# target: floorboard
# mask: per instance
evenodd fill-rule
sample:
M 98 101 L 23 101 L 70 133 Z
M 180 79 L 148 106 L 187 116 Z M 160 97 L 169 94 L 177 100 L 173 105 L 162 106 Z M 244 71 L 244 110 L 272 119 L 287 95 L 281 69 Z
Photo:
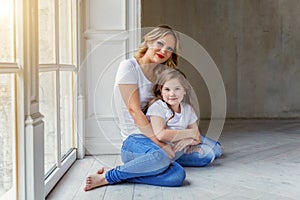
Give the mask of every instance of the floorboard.
M 139 184 L 124 183 L 98 188 L 88 192 L 83 191 L 85 177 L 89 174 L 95 173 L 101 166 L 109 167 L 121 164 L 122 163 L 119 155 L 87 156 L 85 159 L 76 161 L 69 171 L 65 175 L 50 194 L 48 195 L 47 200 L 69 199 L 88 200 L 99 199 L 116 200 L 120 199 L 125 200 L 143 200 L 154 199 L 158 200 L 181 199 L 224 200 L 263 200 L 268 199 L 277 200 L 296 200 L 300 199 L 300 130 L 300 120 L 234 120 L 226 122 L 222 135 L 219 138 L 224 147 L 224 153 L 222 157 L 216 160 L 208 167 L 196 168 L 186 168 L 186 179 L 182 187 L 162 187 Z

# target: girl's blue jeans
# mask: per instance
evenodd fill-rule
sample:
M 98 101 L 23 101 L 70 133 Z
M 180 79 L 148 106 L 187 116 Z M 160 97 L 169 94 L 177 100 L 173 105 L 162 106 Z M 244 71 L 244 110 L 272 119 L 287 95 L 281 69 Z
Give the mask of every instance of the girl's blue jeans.
M 217 157 L 221 155 L 221 147 L 220 143 L 206 137 L 202 137 L 202 142 L 208 142 L 199 144 L 204 153 L 203 154 L 197 153 L 186 154 L 182 152 L 177 152 L 175 158 L 171 160 L 163 149 L 162 149 L 145 136 L 141 134 L 131 134 L 123 143 L 121 153 L 121 157 L 124 164 L 116 167 L 108 171 L 105 175 L 105 177 L 109 184 L 112 184 L 124 181 L 161 186 L 181 186 L 185 178 L 185 169 L 181 166 L 205 166 L 212 162 Z

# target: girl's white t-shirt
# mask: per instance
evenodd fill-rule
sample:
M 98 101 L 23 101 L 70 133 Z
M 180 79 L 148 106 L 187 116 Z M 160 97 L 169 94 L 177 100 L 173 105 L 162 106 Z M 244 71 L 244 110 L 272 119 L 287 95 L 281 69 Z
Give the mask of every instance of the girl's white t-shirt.
M 198 118 L 193 109 L 189 104 L 184 103 L 180 103 L 181 108 L 181 112 L 179 113 L 174 112 L 176 113 L 175 114 L 173 118 L 171 118 L 173 114 L 172 110 L 169 108 L 165 102 L 161 100 L 156 100 L 148 109 L 146 115 L 150 121 L 150 116 L 157 116 L 163 118 L 166 123 L 167 121 L 166 127 L 163 128 L 175 130 L 180 130 L 187 129 L 188 125 L 190 125 L 197 121 Z
M 146 105 L 148 101 L 152 99 L 153 97 L 152 91 L 153 83 L 148 80 L 143 73 L 140 66 L 135 58 L 131 58 L 123 61 L 120 64 L 116 76 L 114 89 L 113 104 L 113 110 L 115 117 L 117 123 L 120 129 L 124 140 L 131 134 L 137 134 L 141 133 L 139 129 L 136 126 L 133 119 L 130 114 L 124 102 L 119 89 L 119 84 L 136 84 L 138 87 L 140 100 L 140 104 L 141 110 Z

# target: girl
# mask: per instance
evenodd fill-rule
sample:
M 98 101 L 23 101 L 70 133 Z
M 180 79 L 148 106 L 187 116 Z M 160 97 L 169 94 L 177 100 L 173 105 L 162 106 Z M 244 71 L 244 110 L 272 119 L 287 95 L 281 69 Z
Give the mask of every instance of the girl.
M 150 119 L 153 130 L 158 140 L 172 145 L 176 155 L 174 159 L 183 166 L 205 166 L 212 162 L 216 158 L 221 156 L 221 147 L 220 143 L 206 137 L 200 135 L 196 121 L 197 121 L 197 117 L 191 104 L 191 87 L 185 76 L 181 71 L 173 69 L 165 69 L 160 75 L 153 88 L 153 94 L 156 96 L 148 104 L 145 109 L 147 110 L 146 116 Z

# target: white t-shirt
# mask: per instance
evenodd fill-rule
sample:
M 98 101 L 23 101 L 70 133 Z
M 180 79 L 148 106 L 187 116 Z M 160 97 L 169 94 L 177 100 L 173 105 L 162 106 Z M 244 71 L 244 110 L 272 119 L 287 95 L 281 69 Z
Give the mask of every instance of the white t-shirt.
M 173 114 L 172 110 L 168 107 L 166 103 L 161 100 L 157 100 L 149 107 L 147 111 L 146 115 L 150 120 L 150 116 L 158 116 L 163 118 L 167 123 L 165 128 L 168 129 L 176 130 L 180 130 L 187 129 L 188 125 L 190 125 L 197 121 L 198 118 L 193 109 L 189 104 L 184 103 L 180 103 L 181 108 L 181 112 L 179 113 L 175 113 L 174 117 L 171 120 L 170 118 Z
M 152 99 L 153 97 L 152 91 L 153 83 L 148 80 L 143 73 L 140 67 L 135 58 L 131 58 L 133 59 L 128 59 L 121 62 L 116 75 L 114 91 L 114 102 L 113 107 L 114 113 L 117 118 L 117 123 L 120 129 L 124 140 L 131 134 L 135 133 L 137 134 L 141 133 L 139 129 L 136 126 L 133 119 L 130 114 L 124 102 L 119 89 L 119 84 L 136 84 L 139 90 L 140 104 L 141 110 L 146 105 L 148 101 Z

